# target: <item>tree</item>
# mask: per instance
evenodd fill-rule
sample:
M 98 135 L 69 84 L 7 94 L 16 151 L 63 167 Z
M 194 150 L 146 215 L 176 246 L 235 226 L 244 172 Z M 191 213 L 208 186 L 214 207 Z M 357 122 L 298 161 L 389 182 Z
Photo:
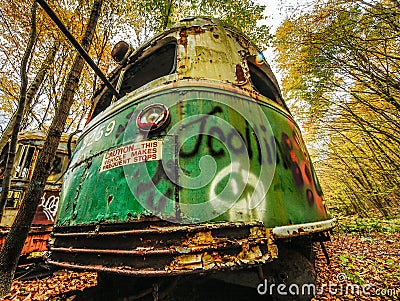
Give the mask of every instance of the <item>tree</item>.
M 17 112 L 12 117 L 4 131 L 0 139 L 0 150 L 2 150 L 10 139 L 11 140 L 8 152 L 8 157 L 2 183 L 2 191 L 0 201 L 0 223 L 2 218 L 3 213 L 6 202 L 10 184 L 12 169 L 15 156 L 18 133 L 23 119 L 31 109 L 32 102 L 50 67 L 54 60 L 56 52 L 58 48 L 58 42 L 56 41 L 53 47 L 48 54 L 36 76 L 28 90 L 26 90 L 27 74 L 26 66 L 28 55 L 24 55 L 23 65 L 21 68 L 21 78 L 23 79 L 23 83 L 21 86 L 20 99 Z M 32 42 L 27 49 L 27 52 L 33 44 Z
M 181 19 L 190 16 L 211 16 L 219 19 L 227 24 L 235 27 L 247 35 L 261 48 L 265 47 L 269 42 L 270 37 L 269 32 L 269 28 L 265 25 L 259 25 L 258 21 L 265 19 L 264 13 L 265 6 L 257 4 L 255 1 L 249 0 L 242 1 L 228 0 L 217 2 L 209 0 L 193 1 L 195 0 L 175 1 L 153 0 L 155 1 L 142 1 L 138 2 L 137 13 L 142 16 L 151 21 L 151 26 L 154 32 L 158 32 L 165 29 Z
M 9 292 L 12 280 L 21 250 L 27 236 L 48 176 L 51 168 L 51 164 L 54 159 L 56 150 L 58 146 L 69 112 L 73 102 L 74 94 L 78 86 L 84 63 L 82 58 L 78 53 L 75 58 L 72 68 L 69 73 L 62 96 L 56 110 L 55 115 L 49 129 L 48 134 L 43 149 L 39 154 L 29 187 L 22 201 L 21 207 L 11 228 L 0 254 L 0 295 L 3 296 Z M 102 0 L 95 0 L 93 6 L 87 27 L 81 43 L 83 48 L 88 51 L 93 38 L 96 25 L 101 10 Z
M 21 69 L 21 88 L 20 97 L 17 110 L 15 114 L 15 120 L 12 128 L 11 129 L 11 140 L 9 144 L 8 152 L 7 161 L 2 183 L 2 188 L 0 200 L 0 221 L 1 221 L 9 190 L 10 186 L 12 170 L 16 151 L 19 130 L 25 107 L 26 100 L 27 96 L 27 66 L 29 58 L 32 52 L 33 47 L 35 42 L 36 34 L 36 12 L 37 2 L 32 5 L 32 27 L 30 36 L 29 40 L 24 56 L 22 60 Z
M 47 16 L 39 11 L 37 18 L 37 30 L 39 34 L 36 41 L 34 51 L 28 63 L 28 78 L 32 86 L 38 89 L 32 99 L 27 97 L 28 102 L 31 101 L 31 106 L 27 105 L 21 126 L 22 130 L 45 129 L 49 126 L 62 93 L 68 71 L 72 65 L 74 52 L 71 46 Z M 20 65 L 22 56 L 21 49 L 22 42 L 28 40 L 30 23 L 26 16 L 29 9 L 29 1 L 10 0 L 2 4 L 0 8 L 0 28 L 2 32 L 2 38 L 0 42 L 0 62 L 2 66 L 2 72 L 0 76 L 0 111 L 10 119 L 15 116 L 16 106 L 19 96 L 19 85 L 20 77 L 15 66 Z M 79 7 L 71 0 L 61 2 L 54 2 L 54 9 L 75 36 L 82 36 L 84 25 L 88 19 L 89 5 L 91 1 L 80 1 Z M 105 72 L 110 68 L 111 57 L 108 56 L 111 46 L 110 37 L 115 34 L 114 23 L 102 16 L 100 29 L 97 30 L 93 42 L 96 46 L 91 54 Z M 91 92 L 96 78 L 93 73 L 84 68 L 78 92 L 80 96 L 79 102 L 73 105 L 77 108 L 67 122 L 67 128 L 70 127 L 70 131 L 74 131 L 77 124 L 72 124 L 73 120 L 85 119 L 85 113 L 90 105 Z M 6 123 L 3 118 L 0 122 L 5 133 L 2 137 L 0 145 L 8 140 Z M 57 50 L 52 64 L 45 64 L 47 58 L 56 46 Z M 43 75 L 42 84 L 35 85 L 39 82 L 33 76 Z M 46 65 L 45 73 L 40 71 Z M 31 87 L 28 91 L 28 96 L 30 95 Z
M 24 110 L 23 114 L 24 118 L 31 109 L 33 100 L 45 78 L 50 68 L 54 61 L 56 53 L 59 47 L 59 41 L 55 41 L 53 46 L 48 53 L 40 68 L 33 81 L 26 93 L 26 101 Z M 2 150 L 10 138 L 13 129 L 16 123 L 16 114 L 14 114 L 4 130 L 0 139 L 0 150 Z

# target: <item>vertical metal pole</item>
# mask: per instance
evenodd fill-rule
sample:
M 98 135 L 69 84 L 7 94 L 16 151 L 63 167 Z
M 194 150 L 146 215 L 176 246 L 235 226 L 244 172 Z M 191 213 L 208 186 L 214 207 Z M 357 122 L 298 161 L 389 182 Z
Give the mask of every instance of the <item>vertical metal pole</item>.
M 55 13 L 46 2 L 45 0 L 36 0 L 41 6 L 58 27 L 72 44 L 79 53 L 83 58 L 100 78 L 104 83 L 117 98 L 120 97 L 119 93 L 109 81 L 99 68 L 93 61 L 87 53 L 82 47 L 79 43 L 72 35 L 57 16 Z

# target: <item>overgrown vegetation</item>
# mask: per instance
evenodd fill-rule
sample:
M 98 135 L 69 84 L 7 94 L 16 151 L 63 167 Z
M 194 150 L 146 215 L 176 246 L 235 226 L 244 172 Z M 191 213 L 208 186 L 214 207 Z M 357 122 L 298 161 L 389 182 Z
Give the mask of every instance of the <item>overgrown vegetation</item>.
M 353 233 L 365 233 L 365 234 L 378 232 L 383 233 L 390 234 L 400 232 L 400 218 L 385 219 L 379 218 L 363 218 L 357 215 L 338 217 L 338 225 L 336 230 L 340 232 Z
M 293 11 L 278 29 L 275 44 L 278 54 L 277 62 L 284 75 L 283 82 L 283 91 L 296 116 L 301 117 L 306 139 L 311 148 L 317 170 L 328 201 L 339 211 L 349 215 L 356 214 L 362 217 L 389 217 L 397 215 L 400 211 L 400 81 L 399 73 L 400 63 L 400 3 L 394 0 L 352 1 L 327 1 L 309 1 L 309 9 Z

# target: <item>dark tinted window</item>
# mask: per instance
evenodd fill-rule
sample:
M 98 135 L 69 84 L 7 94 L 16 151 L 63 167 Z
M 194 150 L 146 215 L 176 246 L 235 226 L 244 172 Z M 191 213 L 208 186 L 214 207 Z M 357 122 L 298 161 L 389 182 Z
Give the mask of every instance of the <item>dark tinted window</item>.
M 176 40 L 172 41 L 170 37 L 166 39 L 159 41 L 155 46 L 149 49 L 144 53 L 142 54 L 143 58 L 140 58 L 133 63 L 127 66 L 120 89 L 120 93 L 121 97 L 156 79 L 173 73 L 176 71 L 176 55 L 177 45 Z M 111 92 L 107 91 L 101 97 L 95 107 L 92 118 L 94 117 L 107 108 L 111 103 L 113 96 Z M 112 83 L 116 86 L 117 77 Z
M 171 74 L 175 72 L 176 50 L 176 43 L 171 43 L 162 47 L 153 53 L 149 55 L 141 60 L 133 64 L 125 73 L 123 81 L 121 86 L 120 91 L 121 96 L 123 96 L 132 91 L 133 91 L 149 82 L 161 77 Z
M 253 88 L 259 93 L 279 104 L 287 109 L 287 108 L 282 99 L 278 90 L 274 84 L 268 76 L 265 71 L 252 62 L 253 61 L 248 60 L 248 64 L 250 73 L 250 78 Z

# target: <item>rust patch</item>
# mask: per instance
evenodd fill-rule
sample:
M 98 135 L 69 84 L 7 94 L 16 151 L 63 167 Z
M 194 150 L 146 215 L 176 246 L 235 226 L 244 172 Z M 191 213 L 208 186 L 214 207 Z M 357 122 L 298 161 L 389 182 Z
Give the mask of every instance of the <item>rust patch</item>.
M 247 77 L 246 79 L 245 73 L 241 65 L 239 64 L 236 65 L 236 70 L 235 75 L 236 73 L 237 84 L 240 85 L 244 85 L 247 81 Z
M 200 34 L 205 32 L 205 29 L 203 27 L 199 26 L 195 26 L 189 29 L 187 29 L 188 32 L 192 34 Z
M 188 35 L 186 29 L 185 31 L 184 29 L 179 32 L 180 39 L 178 40 L 178 44 L 184 46 L 185 50 L 187 47 L 187 39 Z
M 264 263 L 270 260 L 271 256 L 267 253 L 263 253 L 258 245 L 252 247 L 248 244 L 244 244 L 242 250 L 237 256 L 238 260 L 242 263 L 249 264 Z
M 243 244 L 240 252 L 236 254 L 223 254 L 223 252 L 206 252 L 198 254 L 187 254 L 176 257 L 170 264 L 165 267 L 165 271 L 194 270 L 198 270 L 223 269 L 235 267 L 241 267 L 249 265 L 267 263 L 273 259 L 272 255 L 268 252 L 263 252 L 259 245 L 251 246 L 247 243 Z
M 113 195 L 110 195 L 108 198 L 107 203 L 108 201 L 108 205 L 110 205 L 110 203 L 111 203 L 113 199 Z
M 222 269 L 235 267 L 239 267 L 246 265 L 262 264 L 270 261 L 278 257 L 278 250 L 273 238 L 271 229 L 266 229 L 262 227 L 253 227 L 249 229 L 250 233 L 246 239 L 236 241 L 238 247 L 231 252 L 228 251 L 230 241 L 226 238 L 217 238 L 213 236 L 211 231 L 195 233 L 195 234 L 182 243 L 181 247 L 175 248 L 185 254 L 175 257 L 173 261 L 165 267 L 165 271 L 194 270 L 199 270 Z M 209 246 L 223 246 L 215 251 L 204 250 Z M 202 252 L 195 254 L 192 252 Z
M 122 225 L 117 230 L 111 225 L 104 224 L 95 229 L 91 226 L 85 226 L 80 232 L 77 227 L 74 232 L 60 233 L 58 227 L 53 233 L 54 241 L 50 247 L 51 257 L 48 261 L 55 265 L 94 270 L 130 275 L 163 275 L 195 273 L 218 270 L 242 268 L 265 263 L 274 259 L 277 255 L 277 250 L 271 230 L 264 228 L 263 224 L 258 222 L 214 223 L 195 225 L 176 225 L 156 220 L 149 224 L 144 219 L 138 222 Z
M 193 26 L 195 27 L 187 28 L 182 28 L 179 33 L 180 38 L 178 41 L 179 44 L 184 46 L 186 49 L 187 45 L 187 39 L 188 35 L 201 34 L 205 32 L 205 31 L 206 30 L 199 26 Z
M 233 32 L 232 33 L 234 37 L 240 45 L 241 46 L 245 49 L 248 49 L 252 47 L 251 43 L 241 35 Z
M 194 236 L 189 238 L 188 240 L 183 242 L 182 245 L 183 246 L 189 247 L 207 245 L 211 244 L 216 243 L 216 242 L 211 234 L 211 231 L 207 231 L 209 232 L 200 232 L 195 234 Z

